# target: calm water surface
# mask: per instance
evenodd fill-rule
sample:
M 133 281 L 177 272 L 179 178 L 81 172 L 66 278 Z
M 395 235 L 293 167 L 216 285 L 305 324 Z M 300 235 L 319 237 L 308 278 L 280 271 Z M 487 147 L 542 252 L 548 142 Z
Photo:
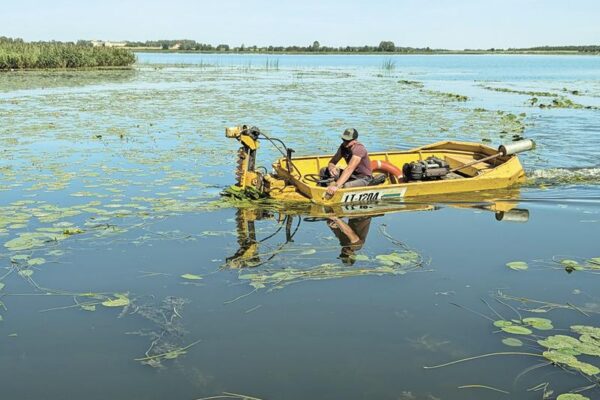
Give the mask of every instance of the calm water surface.
M 394 69 L 381 68 L 389 56 L 249 56 L 178 54 L 138 54 L 139 63 L 133 71 L 14 73 L 0 75 L 0 373 L 3 399 L 196 399 L 231 392 L 263 399 L 538 399 L 552 390 L 550 397 L 597 383 L 599 377 L 548 364 L 538 339 L 558 334 L 575 336 L 570 325 L 600 326 L 599 264 L 600 210 L 600 57 L 525 56 L 393 56 Z M 243 123 L 255 124 L 303 154 L 331 153 L 343 128 L 354 125 L 370 151 L 411 147 L 443 139 L 482 141 L 494 146 L 520 136 L 536 140 L 537 149 L 520 157 L 530 179 L 521 189 L 436 198 L 367 208 L 343 221 L 361 233 L 365 243 L 349 255 L 335 221 L 325 219 L 320 209 L 226 203 L 217 194 L 232 182 L 238 144 L 224 137 L 222 128 Z M 492 325 L 502 318 L 520 326 L 526 317 L 550 318 L 553 328 L 518 336 Z M 530 105 L 533 96 L 543 103 L 566 97 L 581 108 L 541 108 Z M 426 368 L 473 356 L 506 352 L 529 353 L 525 355 L 497 355 L 432 369 Z M 279 154 L 265 142 L 260 149 L 259 162 L 266 167 Z M 582 355 L 577 358 L 600 368 L 600 357 Z M 527 262 L 527 270 L 509 269 L 507 262 Z M 519 338 L 524 346 L 508 347 L 502 339 Z M 592 399 L 600 397 L 598 387 L 582 392 Z M 467 95 L 468 101 L 456 101 L 447 93 Z

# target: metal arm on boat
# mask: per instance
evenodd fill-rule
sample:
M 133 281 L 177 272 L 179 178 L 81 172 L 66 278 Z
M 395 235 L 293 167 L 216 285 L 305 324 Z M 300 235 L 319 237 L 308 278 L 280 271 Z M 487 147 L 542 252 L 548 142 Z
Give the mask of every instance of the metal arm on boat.
M 226 137 L 237 139 L 243 145 L 238 151 L 238 159 L 236 173 L 238 179 L 237 184 L 240 189 L 244 189 L 251 187 L 262 190 L 263 182 L 263 175 L 255 170 L 256 166 L 256 152 L 259 147 L 259 136 L 263 137 L 273 144 L 273 145 L 282 155 L 286 157 L 288 174 L 292 174 L 293 168 L 299 175 L 300 173 L 294 165 L 292 161 L 292 156 L 295 150 L 286 146 L 282 140 L 270 137 L 260 131 L 259 127 L 244 125 L 226 128 Z M 280 144 L 284 150 L 279 147 L 276 142 Z
M 489 161 L 498 157 L 503 156 L 515 154 L 533 149 L 535 147 L 535 143 L 531 139 L 527 139 L 503 145 L 500 145 L 498 149 L 498 153 L 472 162 L 450 170 L 449 172 L 455 172 L 470 166 L 480 163 Z

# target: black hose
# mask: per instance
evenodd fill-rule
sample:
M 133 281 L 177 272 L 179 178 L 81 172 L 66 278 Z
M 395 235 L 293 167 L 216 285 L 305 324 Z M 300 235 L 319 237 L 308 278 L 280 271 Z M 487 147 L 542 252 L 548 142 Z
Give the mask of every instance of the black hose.
M 281 139 L 276 138 L 272 138 L 261 132 L 258 133 L 261 135 L 266 139 L 271 142 L 276 149 L 285 157 L 287 158 L 288 147 L 285 144 Z M 293 162 L 292 162 L 290 157 L 289 162 L 291 165 L 299 175 L 299 179 L 301 179 L 303 175 Z M 274 143 L 275 141 L 279 142 L 283 147 L 285 150 L 285 152 L 283 151 Z

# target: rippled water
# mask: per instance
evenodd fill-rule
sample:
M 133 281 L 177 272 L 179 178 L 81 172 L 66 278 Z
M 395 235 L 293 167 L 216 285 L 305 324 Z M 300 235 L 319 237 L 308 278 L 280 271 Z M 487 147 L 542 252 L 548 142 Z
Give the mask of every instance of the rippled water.
M 571 324 L 600 325 L 595 257 L 599 257 L 600 58 L 549 56 L 394 56 L 395 69 L 383 69 L 387 56 L 249 56 L 142 54 L 134 71 L 33 72 L 0 74 L 0 335 L 3 398 L 194 399 L 230 392 L 266 399 L 424 399 L 507 398 L 540 399 L 543 392 L 526 390 L 541 384 L 555 395 L 598 382 L 596 377 L 546 365 L 521 375 L 523 371 L 544 361 L 538 338 L 559 333 L 568 334 Z M 366 216 L 335 221 L 315 217 L 314 209 L 226 203 L 217 194 L 233 181 L 237 144 L 223 136 L 223 127 L 242 123 L 255 124 L 302 154 L 331 153 L 343 128 L 354 125 L 370 151 L 409 147 L 446 139 L 481 141 L 494 146 L 520 136 L 536 140 L 536 149 L 520 157 L 530 179 L 521 189 L 426 199 L 365 209 Z M 523 348 L 507 347 L 500 340 L 512 336 L 491 324 L 502 317 L 507 320 L 538 316 L 551 319 L 555 329 L 522 336 Z M 581 108 L 540 108 L 529 104 L 534 92 L 551 92 L 540 101 L 568 98 Z M 345 222 L 361 233 L 366 243 L 348 254 L 338 227 Z M 494 356 L 434 369 L 423 368 L 473 356 L 508 351 L 535 354 Z M 263 142 L 259 162 L 266 167 L 279 154 Z M 515 272 L 505 264 L 524 260 L 529 269 Z M 598 389 L 583 391 L 590 399 L 600 396 Z M 600 359 L 590 356 L 583 360 L 600 367 Z M 458 101 L 448 94 L 468 95 L 468 101 Z M 582 268 L 572 269 L 563 260 L 572 260 Z

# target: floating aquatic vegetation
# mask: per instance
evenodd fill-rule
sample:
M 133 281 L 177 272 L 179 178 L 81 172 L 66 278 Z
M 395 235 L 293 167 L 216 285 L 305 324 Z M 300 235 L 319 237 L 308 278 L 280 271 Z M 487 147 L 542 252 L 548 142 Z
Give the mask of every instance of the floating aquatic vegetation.
M 430 90 L 428 90 L 424 91 L 428 93 L 431 95 L 436 96 L 444 100 L 447 100 L 461 102 L 465 102 L 469 99 L 468 96 L 459 94 L 446 92 L 442 92 Z
M 231 198 L 242 201 L 247 200 L 257 200 L 265 198 L 267 196 L 263 193 L 262 193 L 253 187 L 247 187 L 243 189 L 236 185 L 231 185 L 222 191 L 222 195 L 231 197 Z
M 419 81 L 407 80 L 400 80 L 397 82 L 403 85 L 418 88 L 423 88 L 424 86 L 424 84 L 423 83 Z
M 523 335 L 529 335 L 533 333 L 532 330 L 529 329 L 523 326 L 517 325 L 508 325 L 510 326 L 505 326 L 501 328 L 504 332 L 512 334 Z
M 543 91 L 534 91 L 526 90 L 514 89 L 503 87 L 494 87 L 486 85 L 480 85 L 483 89 L 499 92 L 511 93 L 523 95 L 542 97 L 551 97 L 556 96 L 556 93 L 549 92 Z
M 129 305 L 130 304 L 130 300 L 127 294 L 120 294 L 116 293 L 114 298 L 107 300 L 101 302 L 102 305 L 106 307 L 125 307 Z
M 600 274 L 600 257 L 585 258 L 581 257 L 568 257 L 556 256 L 549 260 L 536 260 L 536 264 L 541 266 L 559 270 L 563 270 L 568 273 L 572 273 L 576 271 L 584 272 L 594 274 Z
M 417 252 L 411 249 L 404 243 L 395 239 L 387 233 L 386 227 L 383 223 L 378 229 L 385 238 L 402 249 L 386 254 L 382 254 L 372 257 L 362 254 L 353 254 L 352 258 L 356 261 L 361 261 L 361 267 L 348 266 L 343 263 L 325 263 L 313 266 L 306 264 L 304 250 L 299 251 L 301 264 L 296 267 L 289 266 L 282 269 L 271 269 L 264 266 L 251 272 L 240 272 L 238 278 L 246 282 L 256 290 L 262 289 L 273 290 L 283 288 L 291 284 L 306 281 L 334 279 L 372 275 L 376 276 L 389 275 L 402 275 L 420 269 L 426 264 L 421 255 Z M 289 256 L 286 260 L 286 264 L 293 265 L 293 260 Z
M 514 338 L 510 337 L 512 338 L 506 338 L 502 339 L 502 343 L 503 343 L 508 346 L 513 347 L 519 347 L 523 346 L 523 342 L 521 340 Z
M 325 263 L 320 265 L 303 268 L 286 268 L 278 271 L 264 270 L 251 273 L 244 273 L 238 276 L 239 279 L 246 281 L 255 289 L 261 289 L 266 288 L 270 290 L 283 288 L 291 284 L 304 281 L 336 279 L 343 278 L 370 275 L 380 276 L 389 274 L 392 275 L 402 275 L 421 267 L 420 264 L 404 262 L 401 264 L 392 262 L 391 265 L 388 261 L 375 264 L 371 267 L 355 268 L 346 266 L 342 264 Z M 419 255 L 410 255 L 410 257 L 416 260 Z
M 553 325 L 551 320 L 544 318 L 533 317 L 529 317 L 527 318 L 523 318 L 522 321 L 525 324 L 534 328 L 538 330 L 549 330 L 554 329 Z
M 560 394 L 557 398 L 557 400 L 590 400 L 589 398 L 580 394 L 572 393 L 569 393 L 565 394 Z
M 463 362 L 498 356 L 509 356 L 518 355 L 545 358 L 549 363 L 540 364 L 527 369 L 520 374 L 517 379 L 528 371 L 552 364 L 566 370 L 577 372 L 593 384 L 573 391 L 577 392 L 593 389 L 600 385 L 600 369 L 595 365 L 577 358 L 581 356 L 600 360 L 600 327 L 585 325 L 572 325 L 570 328 L 573 333 L 580 334 L 579 338 L 564 334 L 549 335 L 544 337 L 539 335 L 544 331 L 555 329 L 552 322 L 549 318 L 530 317 L 522 318 L 518 310 L 498 298 L 501 296 L 495 296 L 496 300 L 517 314 L 518 319 L 506 320 L 507 319 L 495 320 L 478 312 L 465 307 L 459 306 L 485 318 L 489 320 L 504 333 L 521 337 L 527 337 L 530 348 L 532 343 L 538 344 L 541 348 L 526 352 L 502 352 L 479 355 L 425 368 L 427 369 L 444 367 Z M 502 339 L 502 343 L 508 346 L 515 347 L 523 346 L 523 341 L 511 336 Z M 544 399 L 553 392 L 548 389 L 549 384 L 545 383 L 529 389 L 527 391 L 544 390 Z M 496 316 L 502 316 L 484 300 L 483 301 Z M 526 326 L 532 327 L 538 331 L 535 335 Z M 571 398 L 571 394 L 564 394 L 562 398 Z M 503 300 L 519 298 L 509 298 L 502 296 Z
M 513 261 L 515 262 L 510 262 L 506 264 L 507 267 L 514 270 L 526 270 L 528 269 L 528 265 L 526 262 L 518 261 Z
M 182 276 L 180 277 L 187 280 L 202 280 L 203 278 L 202 276 L 188 273 L 180 275 Z
M 547 108 L 558 108 L 577 109 L 600 110 L 600 107 L 589 105 L 584 105 L 574 102 L 570 99 L 566 97 L 560 96 L 562 97 L 557 97 L 551 100 L 551 102 L 547 103 L 540 102 L 537 97 L 533 97 L 528 100 L 528 103 L 532 106 L 536 106 L 542 109 Z

